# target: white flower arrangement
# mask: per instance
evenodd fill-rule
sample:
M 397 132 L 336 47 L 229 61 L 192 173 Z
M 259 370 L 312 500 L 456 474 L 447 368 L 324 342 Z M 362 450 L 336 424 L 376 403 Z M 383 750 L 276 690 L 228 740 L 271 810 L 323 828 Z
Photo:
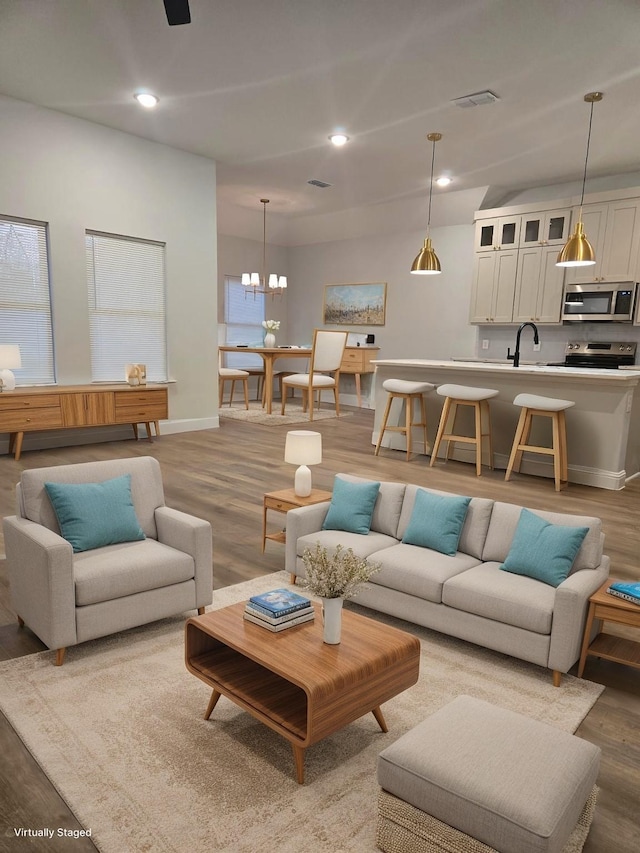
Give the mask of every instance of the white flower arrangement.
M 358 558 L 350 547 L 347 551 L 339 543 L 331 555 L 320 543 L 316 543 L 315 550 L 305 549 L 302 557 L 306 570 L 306 579 L 301 579 L 302 586 L 321 598 L 336 598 L 349 599 L 357 593 L 359 587 L 381 568 L 381 564 L 368 562 L 367 558 Z
M 262 326 L 267 330 L 271 332 L 279 330 L 280 326 L 280 322 L 281 321 L 277 320 L 270 319 L 262 321 Z

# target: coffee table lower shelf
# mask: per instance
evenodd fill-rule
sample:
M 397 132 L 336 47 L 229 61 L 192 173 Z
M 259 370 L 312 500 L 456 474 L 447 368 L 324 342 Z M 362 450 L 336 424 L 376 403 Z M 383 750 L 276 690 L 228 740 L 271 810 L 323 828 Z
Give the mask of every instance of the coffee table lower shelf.
M 244 602 L 187 620 L 185 631 L 185 660 L 187 669 L 213 689 L 204 717 L 208 720 L 222 694 L 290 742 L 292 747 L 298 783 L 303 784 L 305 749 L 368 713 L 373 713 L 382 731 L 388 731 L 380 705 L 417 682 L 419 672 L 420 643 L 414 636 L 350 612 L 343 613 L 342 641 L 337 647 L 323 644 L 320 613 L 316 604 L 316 619 L 275 634 L 243 619 Z
M 307 719 L 307 696 L 301 688 L 227 647 L 222 646 L 218 651 L 192 659 L 191 664 L 208 683 L 217 685 L 213 691 L 226 696 L 256 716 L 268 721 L 276 731 L 283 730 L 290 736 L 298 738 L 302 744 L 306 739 Z M 208 719 L 213 710 L 212 706 L 204 717 Z

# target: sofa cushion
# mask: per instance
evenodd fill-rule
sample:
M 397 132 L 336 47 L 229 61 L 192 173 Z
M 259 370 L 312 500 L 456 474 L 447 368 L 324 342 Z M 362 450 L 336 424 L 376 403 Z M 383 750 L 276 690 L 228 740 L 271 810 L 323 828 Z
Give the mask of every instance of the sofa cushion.
M 476 566 L 447 580 L 442 589 L 442 603 L 450 607 L 540 634 L 550 635 L 556 593 L 553 587 L 528 577 L 502 571 L 498 562 L 488 562 Z
M 494 504 L 493 500 L 473 497 L 470 501 L 458 544 L 458 551 L 472 556 L 481 559 Z M 416 495 L 419 487 L 411 484 L 406 486 L 406 490 L 397 530 L 398 540 L 403 538 L 412 515 Z M 430 489 L 423 489 L 435 495 L 452 496 L 449 492 Z
M 561 525 L 553 525 L 523 507 L 509 552 L 505 561 L 501 566 L 502 570 L 534 578 L 555 587 L 559 586 L 567 577 L 577 553 L 589 529 L 585 527 L 572 527 Z
M 372 531 L 368 535 L 356 534 L 343 531 L 331 530 L 322 530 L 299 537 L 296 546 L 297 556 L 301 558 L 306 548 L 313 550 L 317 543 L 330 550 L 341 544 L 345 550 L 351 548 L 356 556 L 363 558 L 368 557 L 377 551 L 397 545 L 397 540 L 392 537 Z
M 478 559 L 458 552 L 455 556 L 449 556 L 434 550 L 409 544 L 398 544 L 371 555 L 371 559 L 381 564 L 381 570 L 372 577 L 370 583 L 385 587 L 436 603 L 441 603 L 443 584 L 451 578 L 478 564 Z
M 419 487 L 416 494 L 412 514 L 402 539 L 403 543 L 430 548 L 449 556 L 456 556 L 461 532 L 471 498 L 453 495 L 436 495 Z
M 600 518 L 551 512 L 535 509 L 529 510 L 552 524 L 574 527 L 583 526 L 590 528 L 575 558 L 570 573 L 583 569 L 594 569 L 600 565 L 602 558 L 602 523 Z M 503 563 L 507 557 L 520 516 L 522 506 L 499 502 L 495 502 L 482 556 L 483 561 L 495 561 Z
M 152 539 L 137 542 L 113 545 L 76 554 L 73 559 L 76 605 L 81 606 L 99 603 L 184 582 L 195 577 L 194 559 L 187 554 L 169 547 Z
M 119 543 L 140 540 L 146 538 L 137 519 L 131 496 L 131 475 L 127 474 L 116 478 L 96 483 L 63 483 L 45 482 L 45 489 L 50 499 L 60 527 L 61 534 L 72 546 L 74 553 Z
M 371 521 L 371 530 L 397 538 L 399 520 L 406 488 L 405 483 L 389 482 L 381 482 Z M 348 482 L 360 483 L 375 482 L 349 474 L 339 474 L 340 478 Z
M 381 483 L 372 481 L 359 483 L 349 482 L 337 475 L 334 479 L 334 485 L 330 505 L 323 523 L 323 529 L 330 530 L 337 530 L 366 535 L 370 530 L 373 512 Z

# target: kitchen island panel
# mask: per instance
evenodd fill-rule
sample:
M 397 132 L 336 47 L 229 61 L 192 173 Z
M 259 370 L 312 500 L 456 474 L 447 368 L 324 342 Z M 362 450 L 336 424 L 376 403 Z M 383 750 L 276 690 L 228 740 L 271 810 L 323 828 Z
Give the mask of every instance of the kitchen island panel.
M 575 401 L 575 405 L 566 411 L 569 472 L 569 481 L 609 489 L 623 489 L 627 479 L 640 472 L 640 393 L 636 391 L 640 378 L 640 370 L 602 370 L 528 365 L 515 368 L 511 365 L 486 363 L 408 359 L 376 360 L 375 399 L 375 418 L 371 443 L 376 444 L 387 395 L 381 384 L 390 377 L 437 384 L 452 383 L 498 389 L 499 396 L 491 400 L 491 409 L 495 468 L 506 469 L 520 410 L 512 403 L 516 395 L 523 392 Z M 546 456 L 524 453 L 521 473 L 553 477 L 553 465 Z M 433 393 L 426 396 L 429 440 L 433 441 L 442 409 L 443 398 Z M 550 443 L 549 425 L 545 419 L 535 419 L 531 439 L 545 445 Z M 391 432 L 383 437 L 382 446 L 405 450 L 405 436 Z M 452 458 L 471 463 L 473 454 L 466 446 L 458 445 Z M 391 416 L 394 420 L 402 417 L 399 407 Z M 466 426 L 461 416 L 459 423 Z

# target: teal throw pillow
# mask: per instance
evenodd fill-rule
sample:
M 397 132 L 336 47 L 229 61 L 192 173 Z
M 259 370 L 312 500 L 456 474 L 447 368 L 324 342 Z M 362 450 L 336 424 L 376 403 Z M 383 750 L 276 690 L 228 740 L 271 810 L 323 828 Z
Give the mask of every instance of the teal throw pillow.
M 137 518 L 131 495 L 131 475 L 127 474 L 107 481 L 83 484 L 46 482 L 45 487 L 58 521 L 62 537 L 71 543 L 74 552 L 81 552 L 108 545 L 145 539 L 144 535 Z
M 500 568 L 511 573 L 528 576 L 555 587 L 559 586 L 568 576 L 576 556 L 589 529 L 588 527 L 573 527 L 554 525 L 526 509 L 522 509 L 508 555 Z
M 402 543 L 427 547 L 449 556 L 456 556 L 460 537 L 471 498 L 462 496 L 440 496 L 418 488 L 409 524 L 402 539 Z
M 324 521 L 322 529 L 331 530 L 338 530 L 355 533 L 368 534 L 370 530 L 372 517 L 381 482 L 351 483 L 336 476 L 334 480 L 334 486 L 330 506 Z

